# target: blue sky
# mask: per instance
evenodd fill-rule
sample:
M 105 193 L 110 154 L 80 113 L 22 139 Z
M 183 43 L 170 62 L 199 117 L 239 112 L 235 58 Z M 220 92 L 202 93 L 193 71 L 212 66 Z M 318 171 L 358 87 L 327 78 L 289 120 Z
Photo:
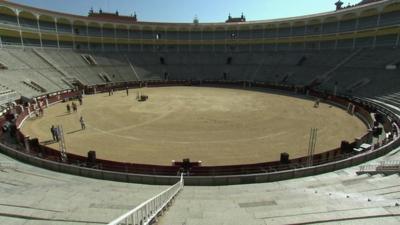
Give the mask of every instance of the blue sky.
M 81 15 L 87 15 L 88 11 L 91 7 L 97 11 L 101 8 L 105 11 L 109 11 L 114 12 L 118 10 L 120 14 L 129 15 L 136 12 L 140 21 L 175 22 L 192 22 L 195 15 L 199 18 L 200 22 L 224 22 L 230 12 L 232 16 L 240 16 L 242 11 L 248 20 L 257 20 L 281 18 L 330 11 L 334 10 L 334 3 L 338 0 L 9 0 L 13 2 L 52 10 Z M 347 5 L 348 3 L 353 4 L 360 2 L 362 0 L 341 0 Z

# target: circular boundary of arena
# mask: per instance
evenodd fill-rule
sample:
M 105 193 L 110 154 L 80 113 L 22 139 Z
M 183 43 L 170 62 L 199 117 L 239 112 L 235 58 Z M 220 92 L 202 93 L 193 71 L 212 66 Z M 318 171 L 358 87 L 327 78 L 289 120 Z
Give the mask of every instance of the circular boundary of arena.
M 113 95 L 101 93 L 85 96 L 85 102 L 78 114 L 65 114 L 65 107 L 67 102 L 54 105 L 36 120 L 36 116 L 22 124 L 21 132 L 33 138 L 38 138 L 41 144 L 59 151 L 60 143 L 49 141 L 47 128 L 54 124 L 62 124 L 68 153 L 91 158 L 89 153 L 96 153 L 98 159 L 125 163 L 169 166 L 182 163 L 182 159 L 188 158 L 194 167 L 191 175 L 204 175 L 205 170 L 209 170 L 213 167 L 240 165 L 264 164 L 265 169 L 279 163 L 279 154 L 286 156 L 281 149 L 285 149 L 287 156 L 297 164 L 304 164 L 307 156 L 308 136 L 310 130 L 304 127 L 318 127 L 318 145 L 315 149 L 314 158 L 318 160 L 327 159 L 336 153 L 321 154 L 338 148 L 343 140 L 351 142 L 367 134 L 369 126 L 364 121 L 341 108 L 324 103 L 319 109 L 315 109 L 315 103 L 318 98 L 297 94 L 267 90 L 263 88 L 244 88 L 194 86 L 176 87 L 134 88 L 131 92 L 149 94 L 154 101 L 147 103 L 132 103 L 137 95 L 126 95 L 124 90 Z M 92 129 L 81 131 L 77 123 L 81 114 Z M 226 113 L 227 107 L 237 107 L 250 103 L 240 110 L 240 117 L 232 110 L 228 108 L 229 112 L 233 114 L 232 119 Z M 223 108 L 223 118 L 208 111 L 207 107 L 217 111 Z M 151 117 L 132 114 L 149 112 L 146 107 L 151 107 Z M 270 115 L 276 116 L 275 111 L 279 111 L 279 118 L 271 122 Z M 179 132 L 185 131 L 191 135 L 196 134 L 196 140 Z M 239 130 L 229 124 L 238 122 L 242 125 Z M 214 120 L 230 121 L 215 126 Z M 191 123 L 199 118 L 201 118 L 202 125 Z M 167 139 L 163 137 L 165 129 L 169 129 Z M 318 117 L 318 124 L 310 125 L 314 119 Z M 171 130 L 178 127 L 179 131 L 170 135 Z M 170 103 L 164 96 L 174 96 Z M 195 108 L 197 99 L 200 103 L 199 111 Z M 206 147 L 201 148 L 197 147 L 202 141 Z M 209 135 L 211 126 L 216 132 Z M 298 136 L 304 136 L 301 140 L 294 141 Z M 224 151 L 229 144 L 229 155 Z M 230 136 L 223 135 L 222 130 L 228 132 Z M 209 104 L 220 105 L 217 109 Z M 191 119 L 182 119 L 182 112 L 186 117 Z M 206 98 L 217 98 L 215 102 Z M 214 122 L 209 126 L 209 118 Z M 184 106 L 187 100 L 190 107 Z M 116 109 L 119 116 L 114 117 Z M 300 122 L 295 120 L 301 115 Z M 109 121 L 117 124 L 110 126 Z M 174 109 L 172 103 L 178 103 Z M 193 118 L 190 113 L 197 113 Z M 108 114 L 100 119 L 101 114 Z M 201 136 L 206 131 L 205 138 Z M 146 136 L 140 136 L 143 131 Z M 247 121 L 251 123 L 243 126 Z M 154 140 L 154 136 L 161 140 Z M 148 152 L 152 153 L 148 159 Z M 89 163 L 95 164 L 94 160 Z
M 203 173 L 199 173 L 195 176 L 185 176 L 185 185 L 226 185 L 250 183 L 270 182 L 320 174 L 360 164 L 386 154 L 400 145 L 400 138 L 391 136 L 372 148 L 363 152 L 341 153 L 339 148 L 333 151 L 338 151 L 338 155 L 329 151 L 334 155 L 323 160 L 314 161 L 313 166 L 305 166 L 303 161 L 295 159 L 286 165 L 260 164 L 214 167 Z M 172 166 L 135 165 L 139 167 L 133 172 L 126 172 L 129 164 L 125 163 L 117 165 L 110 161 L 102 160 L 102 163 L 111 163 L 110 168 L 98 167 L 89 168 L 85 163 L 86 157 L 79 156 L 73 164 L 52 158 L 43 158 L 43 154 L 49 155 L 56 154 L 60 160 L 58 151 L 42 146 L 40 153 L 25 149 L 27 139 L 22 133 L 18 132 L 17 138 L 22 145 L 11 147 L 5 143 L 0 143 L 0 151 L 18 160 L 40 167 L 60 172 L 94 178 L 117 181 L 161 185 L 172 184 L 179 180 L 180 165 Z M 157 81 L 153 82 L 140 82 L 124 83 L 112 86 L 113 90 L 145 86 L 177 86 L 188 85 L 229 86 L 260 87 L 289 92 L 302 93 L 323 99 L 329 103 L 341 107 L 345 107 L 350 103 L 355 106 L 355 114 L 367 124 L 371 124 L 370 112 L 364 108 L 378 110 L 388 122 L 396 123 L 398 129 L 400 122 L 398 116 L 385 107 L 359 99 L 353 99 L 349 97 L 334 97 L 325 93 L 315 92 L 303 87 L 289 86 L 277 86 L 273 84 L 248 82 L 243 81 L 233 82 L 200 81 L 196 82 L 190 81 L 182 81 L 164 82 Z M 55 104 L 66 98 L 76 97 L 80 93 L 71 90 L 38 97 L 36 101 L 45 100 L 49 104 Z M 110 85 L 87 86 L 85 90 L 87 94 L 91 94 L 107 91 Z M 26 110 L 19 114 L 16 124 L 20 127 L 33 109 Z M 0 121 L 1 126 L 5 120 L 3 116 Z M 368 134 L 358 141 L 363 142 L 363 138 L 367 138 Z M 353 148 L 356 143 L 351 143 Z M 70 160 L 71 155 L 67 155 Z

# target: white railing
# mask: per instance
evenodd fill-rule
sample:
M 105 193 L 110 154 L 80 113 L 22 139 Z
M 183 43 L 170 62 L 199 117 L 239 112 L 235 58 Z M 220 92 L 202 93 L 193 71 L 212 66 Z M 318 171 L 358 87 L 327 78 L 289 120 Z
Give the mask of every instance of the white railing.
M 18 168 L 18 164 L 16 162 L 8 161 L 0 161 L 0 170 L 5 169 L 16 169 Z
M 181 190 L 182 190 L 184 185 L 183 174 L 182 174 L 179 182 L 178 182 L 166 190 L 157 195 L 150 199 L 140 204 L 140 205 L 128 212 L 108 224 L 109 225 L 126 225 L 130 224 L 135 225 L 148 225 L 167 205 L 179 192 Z
M 374 165 L 363 165 L 359 167 L 359 172 L 372 172 L 379 171 L 392 171 L 399 170 L 400 172 L 400 161 L 398 160 L 395 160 L 391 161 L 382 161 L 378 164 Z

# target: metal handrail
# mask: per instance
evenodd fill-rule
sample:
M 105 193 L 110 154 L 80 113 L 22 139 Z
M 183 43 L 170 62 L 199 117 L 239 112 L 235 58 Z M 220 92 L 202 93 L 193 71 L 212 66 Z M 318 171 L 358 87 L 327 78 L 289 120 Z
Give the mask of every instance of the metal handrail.
M 142 203 L 138 206 L 109 223 L 108 225 L 120 225 L 131 224 L 146 225 L 150 223 L 170 202 L 179 192 L 179 191 L 183 189 L 184 185 L 183 174 L 181 174 L 180 181 L 175 184 L 166 190 L 146 201 Z
M 359 167 L 359 172 L 366 172 L 385 171 L 391 171 L 400 170 L 400 161 L 398 160 L 394 160 L 392 161 L 382 161 L 378 164 L 372 165 L 363 165 Z
M 18 165 L 16 162 L 10 161 L 0 161 L 0 169 L 6 169 L 6 168 L 11 169 L 15 169 L 19 166 Z

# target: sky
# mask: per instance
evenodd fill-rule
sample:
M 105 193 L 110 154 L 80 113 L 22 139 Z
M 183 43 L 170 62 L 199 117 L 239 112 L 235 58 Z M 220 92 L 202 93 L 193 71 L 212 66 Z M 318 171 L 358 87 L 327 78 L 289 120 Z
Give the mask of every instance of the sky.
M 335 9 L 334 3 L 338 0 L 9 0 L 12 2 L 46 9 L 56 11 L 80 15 L 87 15 L 90 8 L 93 8 L 97 12 L 100 8 L 104 11 L 111 12 L 119 11 L 120 15 L 130 15 L 136 12 L 138 16 L 138 21 L 161 22 L 192 22 L 196 15 L 200 23 L 213 22 L 224 22 L 230 13 L 233 17 L 238 17 L 243 13 L 248 21 L 284 18 L 288 17 L 305 15 L 323 12 L 332 11 Z M 341 0 L 347 5 L 348 3 L 353 4 L 360 2 L 362 0 Z

